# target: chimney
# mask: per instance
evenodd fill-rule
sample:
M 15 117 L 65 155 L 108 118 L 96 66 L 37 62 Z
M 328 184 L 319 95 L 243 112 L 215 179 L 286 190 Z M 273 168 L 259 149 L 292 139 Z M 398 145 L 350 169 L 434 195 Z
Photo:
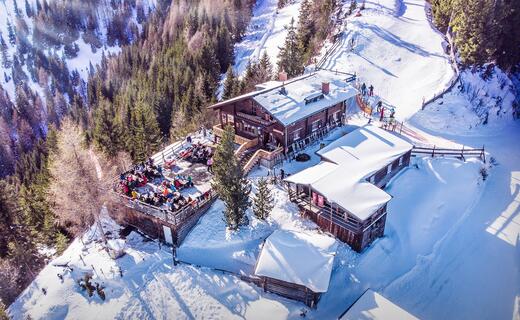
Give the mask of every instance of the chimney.
M 278 75 L 279 79 L 277 80 L 282 81 L 287 81 L 288 79 L 287 73 L 285 71 L 281 71 L 280 73 L 279 71 L 279 77 Z
M 322 93 L 325 95 L 329 94 L 330 90 L 330 83 L 328 82 L 322 82 Z

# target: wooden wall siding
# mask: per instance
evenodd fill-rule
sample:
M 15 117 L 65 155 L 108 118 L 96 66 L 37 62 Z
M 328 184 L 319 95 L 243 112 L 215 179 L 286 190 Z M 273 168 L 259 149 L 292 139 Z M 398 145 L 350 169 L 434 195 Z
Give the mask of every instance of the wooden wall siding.
M 391 178 L 395 176 L 401 170 L 409 165 L 410 161 L 411 154 L 411 150 L 395 160 L 390 164 L 392 169 L 390 173 L 387 172 L 387 166 L 385 166 L 379 170 L 373 175 L 368 177 L 367 180 L 368 182 L 374 175 L 374 184 L 380 188 L 384 188 Z M 399 160 L 402 157 L 403 161 L 400 167 L 399 165 Z
M 308 137 L 312 132 L 312 123 L 317 120 L 321 120 L 321 125 L 324 126 L 331 120 L 335 112 L 340 111 L 340 120 L 345 114 L 344 102 L 339 103 L 317 113 L 313 114 L 306 118 L 298 121 L 291 125 L 287 126 L 287 142 L 285 135 L 286 126 L 271 116 L 264 108 L 258 105 L 252 98 L 247 99 L 219 107 L 219 121 L 222 126 L 227 125 L 227 116 L 223 120 L 223 115 L 229 114 L 234 116 L 234 127 L 238 135 L 242 135 L 248 138 L 255 138 L 258 136 L 248 131 L 238 129 L 246 123 L 256 127 L 261 127 L 266 132 L 273 133 L 274 137 L 279 144 L 286 147 L 294 142 L 294 132 L 300 129 L 300 139 Z M 259 123 L 253 120 L 242 117 L 237 112 L 242 112 L 247 114 L 256 115 L 266 120 L 266 115 L 273 119 L 274 123 L 266 126 Z M 237 124 L 242 122 L 242 125 Z
M 163 225 L 171 229 L 173 241 L 175 245 L 180 245 L 181 243 L 198 221 L 206 212 L 216 199 L 216 195 L 213 195 L 199 207 L 194 207 L 193 210 L 187 210 L 178 212 L 176 218 L 176 223 L 173 223 L 173 220 L 161 219 L 148 213 L 142 212 L 125 204 L 125 200 L 122 200 L 117 210 L 118 211 L 114 218 L 121 224 L 132 225 L 148 236 L 155 239 L 165 240 Z
M 265 277 L 261 276 L 262 282 L 261 280 L 262 287 L 265 291 L 278 294 L 279 295 L 291 299 L 300 301 L 304 303 L 308 306 L 312 308 L 316 307 L 316 306 L 321 294 L 320 293 L 316 293 L 304 286 L 297 284 L 287 282 L 269 277 Z

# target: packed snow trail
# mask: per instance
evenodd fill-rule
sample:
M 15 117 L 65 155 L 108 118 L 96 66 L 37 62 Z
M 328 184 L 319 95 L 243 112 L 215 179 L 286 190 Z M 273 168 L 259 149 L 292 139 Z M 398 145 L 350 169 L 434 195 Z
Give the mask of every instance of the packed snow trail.
M 449 58 L 444 52 L 442 45 L 442 35 L 431 27 L 425 13 L 425 2 L 418 0 L 380 0 L 376 2 L 366 2 L 366 9 L 362 11 L 360 17 L 350 16 L 347 21 L 346 29 L 348 33 L 348 39 L 342 47 L 334 53 L 322 67 L 328 69 L 355 72 L 361 82 L 373 85 L 375 94 L 383 97 L 387 103 L 396 107 L 396 117 L 400 120 L 407 119 L 421 108 L 423 97 L 427 100 L 442 90 L 448 85 L 454 74 L 449 62 Z

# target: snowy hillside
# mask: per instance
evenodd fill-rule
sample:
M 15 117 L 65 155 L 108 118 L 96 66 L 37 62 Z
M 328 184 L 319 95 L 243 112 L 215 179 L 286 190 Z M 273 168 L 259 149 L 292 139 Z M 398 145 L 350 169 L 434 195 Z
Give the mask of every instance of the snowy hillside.
M 369 287 L 420 319 L 520 319 L 520 206 L 520 149 L 518 145 L 520 125 L 510 118 L 510 105 L 513 100 L 509 80 L 497 69 L 486 81 L 479 75 L 464 70 L 461 76 L 462 84 L 422 109 L 422 102 L 444 91 L 456 76 L 444 51 L 443 37 L 428 22 L 424 0 L 379 0 L 375 2 L 367 1 L 361 16 L 348 18 L 342 43 L 322 67 L 357 73 L 361 82 L 374 85 L 374 93 L 389 105 L 395 106 L 398 120 L 405 120 L 403 138 L 412 143 L 450 147 L 486 147 L 486 160 L 414 157 L 410 166 L 390 181 L 386 190 L 394 197 L 389 204 L 385 235 L 361 253 L 356 253 L 343 243 L 339 244 L 329 289 L 321 298 L 316 309 L 309 309 L 304 304 L 265 292 L 261 288 L 241 279 L 240 275 L 249 274 L 254 267 L 263 240 L 273 231 L 279 229 L 320 233 L 314 223 L 301 217 L 283 187 L 274 187 L 274 209 L 267 221 L 259 221 L 249 212 L 250 224 L 236 232 L 227 232 L 222 218 L 222 201 L 217 201 L 191 232 L 177 251 L 178 258 L 186 263 L 173 267 L 171 249 L 150 241 L 133 232 L 125 239 L 126 255 L 117 260 L 110 259 L 92 230 L 84 237 L 86 244 L 76 239 L 63 255 L 50 263 L 7 310 L 14 319 L 95 319 L 101 313 L 108 318 L 243 319 L 300 319 L 302 314 L 311 319 L 335 319 Z M 248 33 L 243 42 L 236 46 L 235 71 L 242 72 L 250 57 L 257 57 L 265 48 L 273 60 L 283 39 L 281 26 L 297 14 L 298 1 L 276 13 L 276 1 L 258 1 Z M 319 143 L 304 150 L 312 158 L 306 162 L 287 161 L 276 168 L 292 174 L 317 164 Z M 334 131 L 322 141 L 326 145 L 360 125 L 366 124 L 368 119 L 356 109 L 349 114 L 348 125 Z M 90 271 L 93 282 L 105 287 L 105 301 L 95 291 L 91 298 L 77 283 Z M 267 175 L 267 170 L 259 167 L 248 175 L 252 180 Z M 119 227 L 107 218 L 105 222 L 116 236 Z
M 249 61 L 258 61 L 265 50 L 266 51 L 273 65 L 276 66 L 278 54 L 287 34 L 286 26 L 288 26 L 293 18 L 297 24 L 301 0 L 293 0 L 287 5 L 281 9 L 277 9 L 278 0 L 258 0 L 253 9 L 253 15 L 246 34 L 243 40 L 235 46 L 235 57 L 234 72 L 238 75 L 243 75 Z
M 83 30 L 79 30 L 77 37 L 71 45 L 77 52 L 74 57 L 64 55 L 64 46 L 44 46 L 34 43 L 35 25 L 38 9 L 42 7 L 44 2 L 39 0 L 2 0 L 0 4 L 0 34 L 5 42 L 7 50 L 5 56 L 0 57 L 0 86 L 4 88 L 13 100 L 15 96 L 15 86 L 12 71 L 15 57 L 19 58 L 24 72 L 28 77 L 27 82 L 33 90 L 43 96 L 42 79 L 32 77 L 27 65 L 23 63 L 23 59 L 20 55 L 17 47 L 20 43 L 19 38 L 20 28 L 26 29 L 27 39 L 31 45 L 38 50 L 42 50 L 43 54 L 47 56 L 55 55 L 64 59 L 69 72 L 78 71 L 82 79 L 86 81 L 92 68 L 99 64 L 104 54 L 106 56 L 120 52 L 119 42 L 109 45 L 107 39 L 107 30 L 115 15 L 122 13 L 130 5 L 122 1 L 116 1 L 100 0 L 95 2 L 95 12 L 89 12 L 92 16 L 96 17 L 97 23 L 95 30 L 96 41 L 91 41 Z M 128 28 L 133 24 L 141 28 L 142 19 L 138 15 L 138 6 L 145 18 L 156 6 L 156 0 L 139 0 L 135 6 L 130 10 L 130 15 L 125 23 Z M 48 36 L 63 40 L 64 34 L 52 34 L 53 27 L 47 26 L 43 32 L 49 32 Z M 80 12 L 78 4 L 71 4 Z M 130 34 L 130 29 L 124 31 Z M 87 16 L 82 18 L 86 20 Z M 5 59 L 9 60 L 8 64 Z

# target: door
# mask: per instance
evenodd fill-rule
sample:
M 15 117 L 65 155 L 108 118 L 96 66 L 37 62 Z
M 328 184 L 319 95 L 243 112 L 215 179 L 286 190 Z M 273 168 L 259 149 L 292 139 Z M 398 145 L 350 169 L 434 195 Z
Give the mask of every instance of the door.
M 172 245 L 174 244 L 173 242 L 172 233 L 170 228 L 166 226 L 163 226 L 163 230 L 165 242 L 168 244 Z

